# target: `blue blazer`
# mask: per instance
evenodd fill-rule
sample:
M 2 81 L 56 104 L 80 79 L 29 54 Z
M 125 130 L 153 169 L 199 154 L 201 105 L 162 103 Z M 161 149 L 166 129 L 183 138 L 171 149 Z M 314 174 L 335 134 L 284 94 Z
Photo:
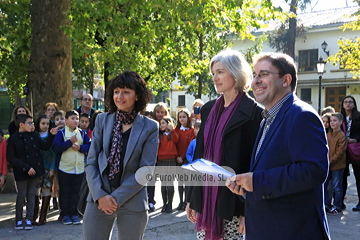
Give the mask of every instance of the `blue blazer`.
M 329 167 L 327 142 L 324 128 L 320 119 L 312 107 L 300 100 L 293 93 L 282 107 L 272 124 L 263 142 L 258 154 L 255 159 L 256 149 L 264 127 L 265 119 L 261 124 L 261 128 L 258 134 L 251 161 L 251 172 L 253 172 L 253 192 L 248 192 L 246 198 L 247 203 L 245 208 L 246 220 L 246 240 L 297 239 L 330 239 L 329 231 L 323 203 L 323 184 L 327 177 Z

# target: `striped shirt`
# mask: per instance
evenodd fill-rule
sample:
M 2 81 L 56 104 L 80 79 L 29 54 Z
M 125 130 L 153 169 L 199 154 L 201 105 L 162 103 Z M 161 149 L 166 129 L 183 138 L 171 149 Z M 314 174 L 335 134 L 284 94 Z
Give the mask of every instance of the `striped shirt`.
M 271 125 L 275 119 L 281 108 L 285 102 L 293 93 L 292 92 L 288 94 L 280 100 L 271 108 L 267 111 L 266 109 L 263 110 L 262 115 L 265 121 L 265 125 L 263 129 L 262 135 L 260 139 L 256 150 L 255 159 L 256 159 L 258 153 L 266 136 L 267 132 L 268 132 Z M 262 125 L 264 122 L 263 120 Z

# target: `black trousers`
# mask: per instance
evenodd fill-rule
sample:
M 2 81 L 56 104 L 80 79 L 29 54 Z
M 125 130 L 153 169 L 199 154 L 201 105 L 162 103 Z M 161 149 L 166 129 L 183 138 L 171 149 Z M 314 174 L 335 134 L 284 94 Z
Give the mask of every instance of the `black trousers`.
M 61 211 L 61 216 L 77 216 L 78 214 L 77 208 L 79 200 L 80 195 L 79 194 L 81 186 L 82 181 L 85 174 L 86 173 L 76 174 L 70 174 L 63 172 L 60 170 L 58 171 L 59 189 L 59 203 Z

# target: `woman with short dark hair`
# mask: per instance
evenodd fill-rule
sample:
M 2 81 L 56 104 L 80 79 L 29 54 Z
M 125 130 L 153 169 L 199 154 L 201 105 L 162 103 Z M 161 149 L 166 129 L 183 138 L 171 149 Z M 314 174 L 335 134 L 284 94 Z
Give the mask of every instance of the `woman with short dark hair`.
M 84 239 L 110 239 L 114 221 L 116 220 L 118 231 L 118 239 L 142 239 L 148 219 L 148 204 L 146 187 L 135 180 L 135 172 L 142 167 L 155 165 L 158 146 L 158 123 L 140 114 L 145 108 L 150 98 L 150 93 L 143 78 L 135 72 L 127 71 L 118 76 L 110 82 L 106 90 L 106 102 L 109 112 L 97 115 L 92 141 L 85 168 L 89 189 L 88 201 L 83 220 L 83 229 Z

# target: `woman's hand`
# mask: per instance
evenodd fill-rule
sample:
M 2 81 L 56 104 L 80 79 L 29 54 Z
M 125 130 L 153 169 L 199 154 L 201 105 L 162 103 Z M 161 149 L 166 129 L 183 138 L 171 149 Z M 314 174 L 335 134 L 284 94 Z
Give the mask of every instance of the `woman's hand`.
M 98 199 L 98 205 L 99 203 L 98 209 L 102 210 L 104 212 L 109 215 L 110 215 L 118 208 L 118 204 L 117 204 L 115 199 L 110 195 L 106 195 Z
M 182 164 L 183 162 L 183 160 L 181 156 L 180 156 L 176 158 L 177 163 Z
M 186 210 L 187 217 L 192 223 L 196 223 L 197 219 L 197 215 L 196 211 L 190 208 L 190 203 L 187 203 L 186 207 L 185 211 Z
M 1 176 L 0 177 L 0 187 L 4 185 L 5 183 L 5 176 L 3 175 Z
M 348 141 L 348 143 L 356 143 L 358 141 L 355 139 L 349 138 Z
M 239 232 L 243 234 L 246 234 L 245 225 L 245 217 L 241 216 L 238 218 L 239 225 L 238 230 L 238 232 Z

